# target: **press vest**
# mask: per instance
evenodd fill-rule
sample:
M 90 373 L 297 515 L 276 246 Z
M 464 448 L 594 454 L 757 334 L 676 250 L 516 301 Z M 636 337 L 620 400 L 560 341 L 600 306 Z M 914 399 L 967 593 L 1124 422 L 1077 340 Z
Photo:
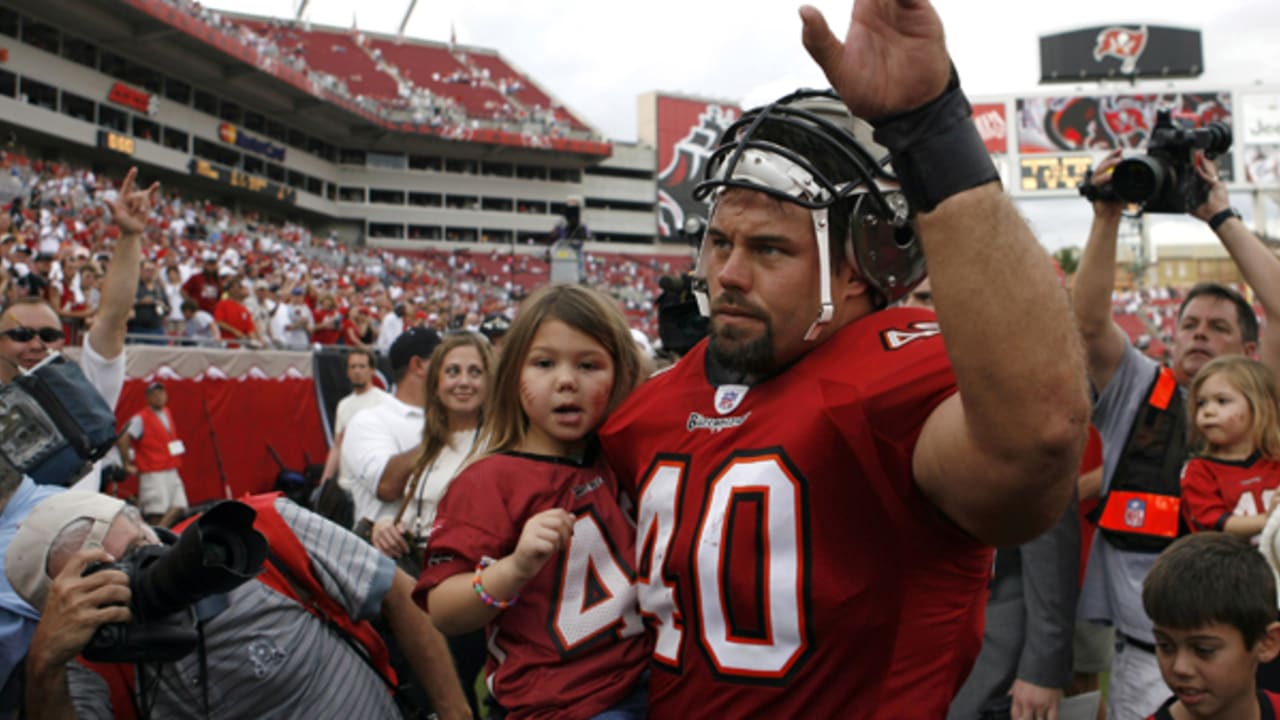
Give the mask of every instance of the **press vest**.
M 150 407 L 138 413 L 143 427 L 142 436 L 133 446 L 135 454 L 135 462 L 140 472 L 147 473 L 178 469 L 181 465 L 181 456 L 171 454 L 170 443 L 178 439 L 170 412 L 166 406 L 159 411 L 164 414 L 168 427 Z
M 1135 420 L 1112 477 L 1108 492 L 1104 495 L 1094 513 L 1099 529 L 1110 543 L 1118 549 L 1157 554 L 1187 530 L 1181 511 L 1181 471 L 1186 459 L 1187 418 L 1184 399 L 1171 369 L 1161 367 Z

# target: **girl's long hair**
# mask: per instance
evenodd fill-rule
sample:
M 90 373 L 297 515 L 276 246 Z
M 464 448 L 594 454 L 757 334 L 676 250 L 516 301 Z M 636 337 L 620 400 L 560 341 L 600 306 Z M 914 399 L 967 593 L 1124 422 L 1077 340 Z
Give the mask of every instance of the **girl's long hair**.
M 445 364 L 445 358 L 452 351 L 460 347 L 474 347 L 479 354 L 484 374 L 486 400 L 493 375 L 494 355 L 489 343 L 484 337 L 472 332 L 459 332 L 446 335 L 432 353 L 428 362 L 425 395 L 425 418 L 422 435 L 423 449 L 415 461 L 412 477 L 416 477 L 430 465 L 449 442 L 451 436 L 448 411 L 439 397 L 440 376 Z M 478 422 L 483 418 L 485 403 L 481 404 L 481 417 Z
M 1197 399 L 1205 382 L 1214 374 L 1223 374 L 1229 383 L 1245 397 L 1253 416 L 1252 438 L 1253 448 L 1271 459 L 1280 459 L 1280 412 L 1277 408 L 1280 399 L 1274 375 L 1270 369 L 1259 362 L 1243 356 L 1235 355 L 1215 358 L 1200 369 L 1193 380 L 1188 392 L 1188 443 L 1193 452 L 1202 453 L 1210 450 L 1207 440 L 1196 424 Z
M 476 458 L 514 449 L 522 443 L 526 435 L 529 421 L 521 403 L 520 374 L 537 331 L 546 320 L 558 320 L 599 343 L 611 358 L 614 366 L 614 380 L 605 417 L 631 392 L 641 379 L 641 357 L 623 315 L 611 298 L 601 292 L 577 285 L 551 285 L 530 296 L 521 308 L 505 337 L 497 368 L 488 387 L 485 417 L 480 436 L 472 454 Z

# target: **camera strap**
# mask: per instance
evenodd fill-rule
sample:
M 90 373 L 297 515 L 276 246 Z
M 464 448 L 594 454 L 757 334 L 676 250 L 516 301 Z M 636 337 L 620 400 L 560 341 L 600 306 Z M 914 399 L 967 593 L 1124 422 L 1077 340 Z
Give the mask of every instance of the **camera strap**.
M 350 647 L 356 655 L 362 659 L 387 686 L 392 693 L 396 691 L 397 685 L 394 679 L 388 677 L 370 658 L 368 649 L 362 646 L 345 631 L 316 600 L 315 596 L 304 587 L 299 579 L 275 553 L 268 551 L 268 562 L 284 579 L 290 586 L 297 602 L 325 624 L 329 629 Z

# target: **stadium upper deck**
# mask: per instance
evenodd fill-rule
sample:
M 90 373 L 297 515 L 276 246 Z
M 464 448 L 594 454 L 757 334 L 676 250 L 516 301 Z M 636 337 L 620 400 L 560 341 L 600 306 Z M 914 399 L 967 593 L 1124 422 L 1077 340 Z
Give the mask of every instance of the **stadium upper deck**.
M 7 62 L 0 69 L 0 117 L 30 146 L 47 148 L 50 157 L 75 152 L 100 165 L 142 163 L 167 180 L 223 193 L 228 204 L 254 204 L 283 217 L 297 217 L 348 238 L 403 245 L 440 240 L 516 243 L 546 237 L 567 197 L 582 196 L 586 206 L 585 220 L 600 240 L 651 244 L 655 235 L 654 150 L 642 146 L 608 143 L 552 99 L 551 95 L 493 51 L 417 43 L 333 29 L 305 29 L 281 21 L 223 16 L 184 1 L 122 0 L 99 2 L 17 0 L 0 9 L 0 34 L 6 35 Z M 132 157 L 114 157 L 89 148 L 127 150 Z

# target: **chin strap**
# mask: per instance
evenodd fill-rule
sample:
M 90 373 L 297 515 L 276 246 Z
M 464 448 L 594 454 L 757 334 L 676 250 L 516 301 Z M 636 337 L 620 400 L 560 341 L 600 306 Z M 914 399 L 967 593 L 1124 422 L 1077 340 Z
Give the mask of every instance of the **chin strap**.
M 832 320 L 834 313 L 834 304 L 831 292 L 831 263 L 829 249 L 829 215 L 827 207 L 811 210 L 818 253 L 820 285 L 820 306 L 818 316 L 806 332 L 803 340 L 812 341 L 816 339 L 824 327 Z

